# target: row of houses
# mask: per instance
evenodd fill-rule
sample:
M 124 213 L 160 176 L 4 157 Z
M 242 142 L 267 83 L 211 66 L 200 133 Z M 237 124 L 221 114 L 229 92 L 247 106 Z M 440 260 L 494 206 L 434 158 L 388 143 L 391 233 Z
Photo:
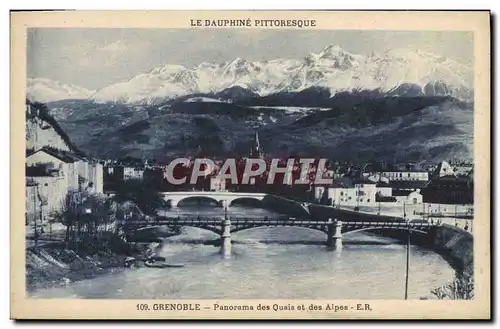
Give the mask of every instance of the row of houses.
M 377 202 L 416 203 L 428 202 L 430 203 L 473 204 L 473 173 L 472 166 L 463 164 L 458 172 L 455 167 L 444 161 L 434 167 L 434 171 L 429 172 L 417 167 L 402 168 L 376 168 L 366 166 L 361 172 L 350 171 L 342 175 L 332 170 L 328 170 L 324 177 L 334 178 L 334 183 L 330 186 L 315 186 L 314 191 L 314 199 L 329 199 L 331 204 L 373 204 Z M 158 189 L 167 190 L 186 187 L 169 186 L 165 178 L 165 167 L 118 165 L 108 164 L 104 169 L 104 189 L 112 191 L 118 183 L 131 179 L 147 179 L 158 184 Z M 224 180 L 209 175 L 205 180 L 200 179 L 196 186 L 191 186 L 190 188 L 218 191 L 234 188 Z M 258 188 L 264 189 L 269 186 L 256 184 Z M 384 169 L 387 171 L 375 171 L 380 169 Z
M 26 159 L 25 163 L 26 185 L 26 217 L 28 222 L 36 217 L 44 219 L 47 215 L 62 209 L 68 192 L 75 191 L 85 191 L 91 193 L 103 193 L 103 164 L 87 158 L 78 151 L 61 128 L 49 114 L 47 109 L 44 105 L 27 101 L 26 106 Z
M 315 186 L 314 191 L 314 200 L 336 206 L 347 205 L 358 206 L 362 205 L 367 206 L 374 205 L 378 202 L 389 202 L 411 204 L 429 203 L 452 204 L 473 204 L 474 200 L 473 175 L 473 170 L 471 166 L 467 169 L 463 165 L 459 174 L 456 169 L 444 160 L 430 173 L 426 173 L 428 178 L 419 171 L 413 172 L 398 172 L 380 172 L 376 173 L 372 172 L 362 173 L 358 178 L 346 175 L 340 179 L 336 179 L 332 185 L 324 186 Z M 409 179 L 400 179 L 405 177 Z
M 337 182 L 330 186 L 316 186 L 314 189 L 314 197 L 316 201 L 330 205 L 339 207 L 344 206 L 373 206 L 380 202 L 392 202 L 400 204 L 404 203 L 409 204 L 421 204 L 423 201 L 423 196 L 420 189 L 410 190 L 400 190 L 394 189 L 389 185 L 382 183 L 377 183 L 367 180 L 358 180 L 349 185 L 345 185 Z
M 103 193 L 103 167 L 101 163 L 91 161 L 67 151 L 52 149 L 48 147 L 44 147 L 26 156 L 26 208 L 28 213 L 34 213 L 42 209 L 49 213 L 61 209 L 68 191 L 86 191 L 90 193 Z

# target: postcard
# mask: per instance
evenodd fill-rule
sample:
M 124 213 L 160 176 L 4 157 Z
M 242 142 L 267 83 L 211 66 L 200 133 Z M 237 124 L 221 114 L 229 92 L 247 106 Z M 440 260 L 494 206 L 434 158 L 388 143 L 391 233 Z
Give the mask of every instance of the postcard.
M 49 11 L 45 12 L 11 12 L 11 318 L 18 319 L 490 319 L 490 12 L 482 11 Z

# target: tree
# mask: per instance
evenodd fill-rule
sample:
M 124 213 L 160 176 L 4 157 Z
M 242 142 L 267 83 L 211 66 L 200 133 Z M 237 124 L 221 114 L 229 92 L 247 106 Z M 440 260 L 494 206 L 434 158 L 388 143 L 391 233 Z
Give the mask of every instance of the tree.
M 93 194 L 86 192 L 68 192 L 64 201 L 62 209 L 53 213 L 52 219 L 52 223 L 60 223 L 66 227 L 65 240 L 68 246 L 76 244 L 80 239 L 80 237 L 99 236 L 103 231 L 107 231 L 107 225 L 112 215 L 112 201 L 101 195 Z
M 160 192 L 156 184 L 146 180 L 133 179 L 124 181 L 117 187 L 115 197 L 114 195 L 114 200 L 119 203 L 123 203 L 127 201 L 133 201 L 143 213 L 149 216 L 153 216 L 157 215 L 157 209 L 163 205 L 164 201 Z
M 72 233 L 76 224 L 78 216 L 77 210 L 78 208 L 78 200 L 75 196 L 75 192 L 68 192 L 64 200 L 64 203 L 60 211 L 54 211 L 51 221 L 53 223 L 59 223 L 66 227 L 65 240 L 67 244 L 72 240 Z
M 470 300 L 474 298 L 474 281 L 472 273 L 469 271 L 463 271 L 458 273 L 455 279 L 452 283 L 446 285 L 432 290 L 431 292 L 435 297 L 439 299 L 464 300 Z

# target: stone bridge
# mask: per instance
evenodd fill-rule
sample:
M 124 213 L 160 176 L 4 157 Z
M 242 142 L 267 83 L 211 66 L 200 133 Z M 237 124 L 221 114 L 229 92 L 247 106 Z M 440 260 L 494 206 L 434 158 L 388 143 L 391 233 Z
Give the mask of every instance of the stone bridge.
M 262 201 L 266 194 L 262 193 L 243 193 L 237 192 L 215 191 L 186 191 L 184 192 L 164 192 L 162 193 L 164 200 L 168 202 L 171 207 L 177 207 L 180 202 L 187 199 L 206 199 L 211 200 L 222 206 L 226 205 L 228 208 L 236 200 L 250 199 L 253 200 Z

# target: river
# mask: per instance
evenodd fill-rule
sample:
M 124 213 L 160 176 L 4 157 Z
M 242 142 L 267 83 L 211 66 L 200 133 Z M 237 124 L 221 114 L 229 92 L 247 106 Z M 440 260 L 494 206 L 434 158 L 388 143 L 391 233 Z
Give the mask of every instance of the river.
M 31 296 L 35 298 L 50 298 L 179 299 L 404 299 L 406 246 L 389 239 L 366 233 L 355 233 L 345 236 L 342 251 L 328 251 L 324 245 L 327 236 L 321 232 L 297 227 L 255 228 L 233 233 L 232 259 L 226 260 L 221 258 L 218 247 L 186 242 L 201 239 L 217 239 L 217 234 L 201 229 L 184 227 L 181 235 L 167 238 L 158 255 L 166 256 L 168 262 L 186 264 L 181 268 L 132 268 L 86 280 L 71 283 L 66 286 L 35 291 Z M 430 250 L 411 245 L 410 254 L 409 299 L 429 298 L 431 289 L 450 283 L 454 277 L 454 270 L 441 256 Z M 230 216 L 278 216 L 263 209 L 251 209 L 240 207 L 232 207 L 227 209 Z M 190 213 L 223 215 L 221 208 L 189 207 L 167 212 L 163 215 Z

